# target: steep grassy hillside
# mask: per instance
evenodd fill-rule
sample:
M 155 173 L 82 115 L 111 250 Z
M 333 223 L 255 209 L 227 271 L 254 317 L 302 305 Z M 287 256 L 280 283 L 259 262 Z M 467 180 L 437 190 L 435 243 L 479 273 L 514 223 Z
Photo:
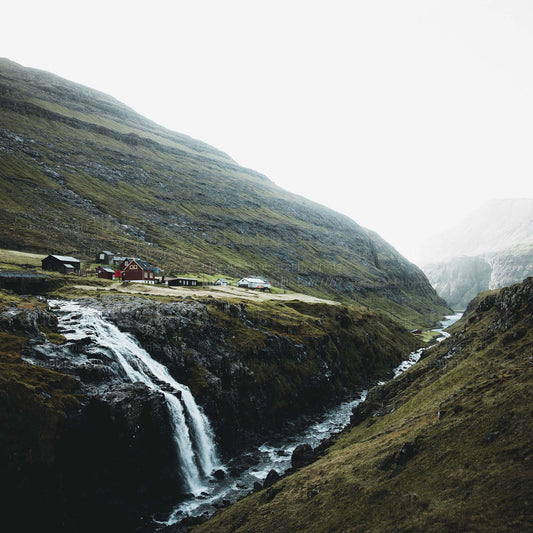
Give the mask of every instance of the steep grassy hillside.
M 397 379 L 372 391 L 367 401 L 354 411 L 351 429 L 343 434 L 322 458 L 272 486 L 245 499 L 196 528 L 194 532 L 301 532 L 418 531 L 423 532 L 476 531 L 480 532 L 529 531 L 533 528 L 531 501 L 533 489 L 531 434 L 533 418 L 530 406 L 533 348 L 533 277 L 521 284 L 482 295 L 473 301 L 462 319 L 452 327 L 452 337 L 426 352 L 423 360 Z
M 367 303 L 413 325 L 438 319 L 448 311 L 423 274 L 374 233 L 339 214 L 279 188 L 266 177 L 236 164 L 229 156 L 205 144 L 156 125 L 109 96 L 40 71 L 23 68 L 3 58 L 0 62 L 0 193 L 3 205 L 0 211 L 0 247 L 46 253 L 54 252 L 92 258 L 99 249 L 108 249 L 118 254 L 142 256 L 169 272 L 216 272 L 236 277 L 252 273 L 266 275 L 277 285 L 314 294 Z

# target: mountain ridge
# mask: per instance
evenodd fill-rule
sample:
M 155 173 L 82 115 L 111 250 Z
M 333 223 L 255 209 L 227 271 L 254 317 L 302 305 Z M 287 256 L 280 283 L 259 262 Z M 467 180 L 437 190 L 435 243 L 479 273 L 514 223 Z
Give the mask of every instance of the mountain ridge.
M 6 59 L 0 61 L 0 175 L 4 206 L 0 213 L 0 247 L 94 257 L 98 249 L 110 249 L 121 255 L 144 257 L 168 272 L 215 272 L 237 277 L 253 272 L 270 277 L 278 287 L 368 304 L 395 316 L 406 315 L 411 324 L 436 321 L 449 311 L 444 303 L 434 292 L 424 274 L 374 232 L 358 225 L 355 221 L 300 196 L 284 191 L 262 174 L 238 165 L 231 157 L 209 145 L 158 126 L 111 97 L 42 71 L 23 68 Z

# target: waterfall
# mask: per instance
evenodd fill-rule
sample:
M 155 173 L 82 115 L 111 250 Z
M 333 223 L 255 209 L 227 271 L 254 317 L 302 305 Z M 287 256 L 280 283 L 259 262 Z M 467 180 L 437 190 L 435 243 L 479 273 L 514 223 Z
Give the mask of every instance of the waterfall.
M 219 467 L 212 429 L 207 418 L 195 401 L 188 387 L 177 382 L 170 374 L 166 367 L 153 359 L 138 343 L 132 336 L 119 330 L 115 325 L 105 320 L 99 310 L 83 306 L 74 301 L 51 301 L 50 305 L 59 307 L 59 329 L 69 341 L 90 338 L 91 342 L 90 350 L 103 352 L 117 363 L 124 378 L 132 382 L 141 382 L 150 388 L 162 392 L 167 404 L 172 426 L 174 439 L 181 468 L 187 491 L 198 495 L 204 490 L 206 477 Z

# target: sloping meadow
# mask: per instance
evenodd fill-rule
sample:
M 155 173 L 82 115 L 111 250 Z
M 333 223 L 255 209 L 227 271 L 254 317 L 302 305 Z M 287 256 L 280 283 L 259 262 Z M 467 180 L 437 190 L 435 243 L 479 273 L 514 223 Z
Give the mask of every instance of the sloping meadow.
M 520 284 L 479 296 L 470 305 L 464 317 L 451 328 L 452 336 L 426 352 L 422 360 L 399 378 L 371 391 L 366 402 L 354 410 L 351 429 L 345 432 L 322 458 L 271 487 L 247 498 L 198 527 L 194 531 L 240 532 L 301 531 L 316 532 L 347 531 L 526 531 L 532 528 L 530 500 L 533 489 L 531 462 L 531 442 L 532 416 L 530 406 L 533 354 L 533 277 Z

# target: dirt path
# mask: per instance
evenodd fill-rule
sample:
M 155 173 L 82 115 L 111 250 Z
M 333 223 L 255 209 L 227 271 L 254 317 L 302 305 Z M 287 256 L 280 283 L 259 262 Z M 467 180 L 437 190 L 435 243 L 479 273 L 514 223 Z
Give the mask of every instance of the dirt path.
M 160 285 L 153 285 L 133 283 L 125 284 L 116 283 L 107 287 L 100 287 L 85 285 L 74 285 L 75 288 L 86 291 L 108 291 L 112 290 L 120 293 L 133 294 L 138 294 L 183 297 L 189 296 L 194 297 L 203 297 L 212 296 L 216 298 L 226 298 L 242 300 L 261 301 L 271 300 L 284 301 L 298 300 L 310 303 L 326 303 L 330 305 L 338 305 L 338 302 L 331 300 L 323 299 L 299 293 L 273 293 L 263 292 L 229 286 L 214 286 L 194 288 L 188 287 L 168 287 Z

